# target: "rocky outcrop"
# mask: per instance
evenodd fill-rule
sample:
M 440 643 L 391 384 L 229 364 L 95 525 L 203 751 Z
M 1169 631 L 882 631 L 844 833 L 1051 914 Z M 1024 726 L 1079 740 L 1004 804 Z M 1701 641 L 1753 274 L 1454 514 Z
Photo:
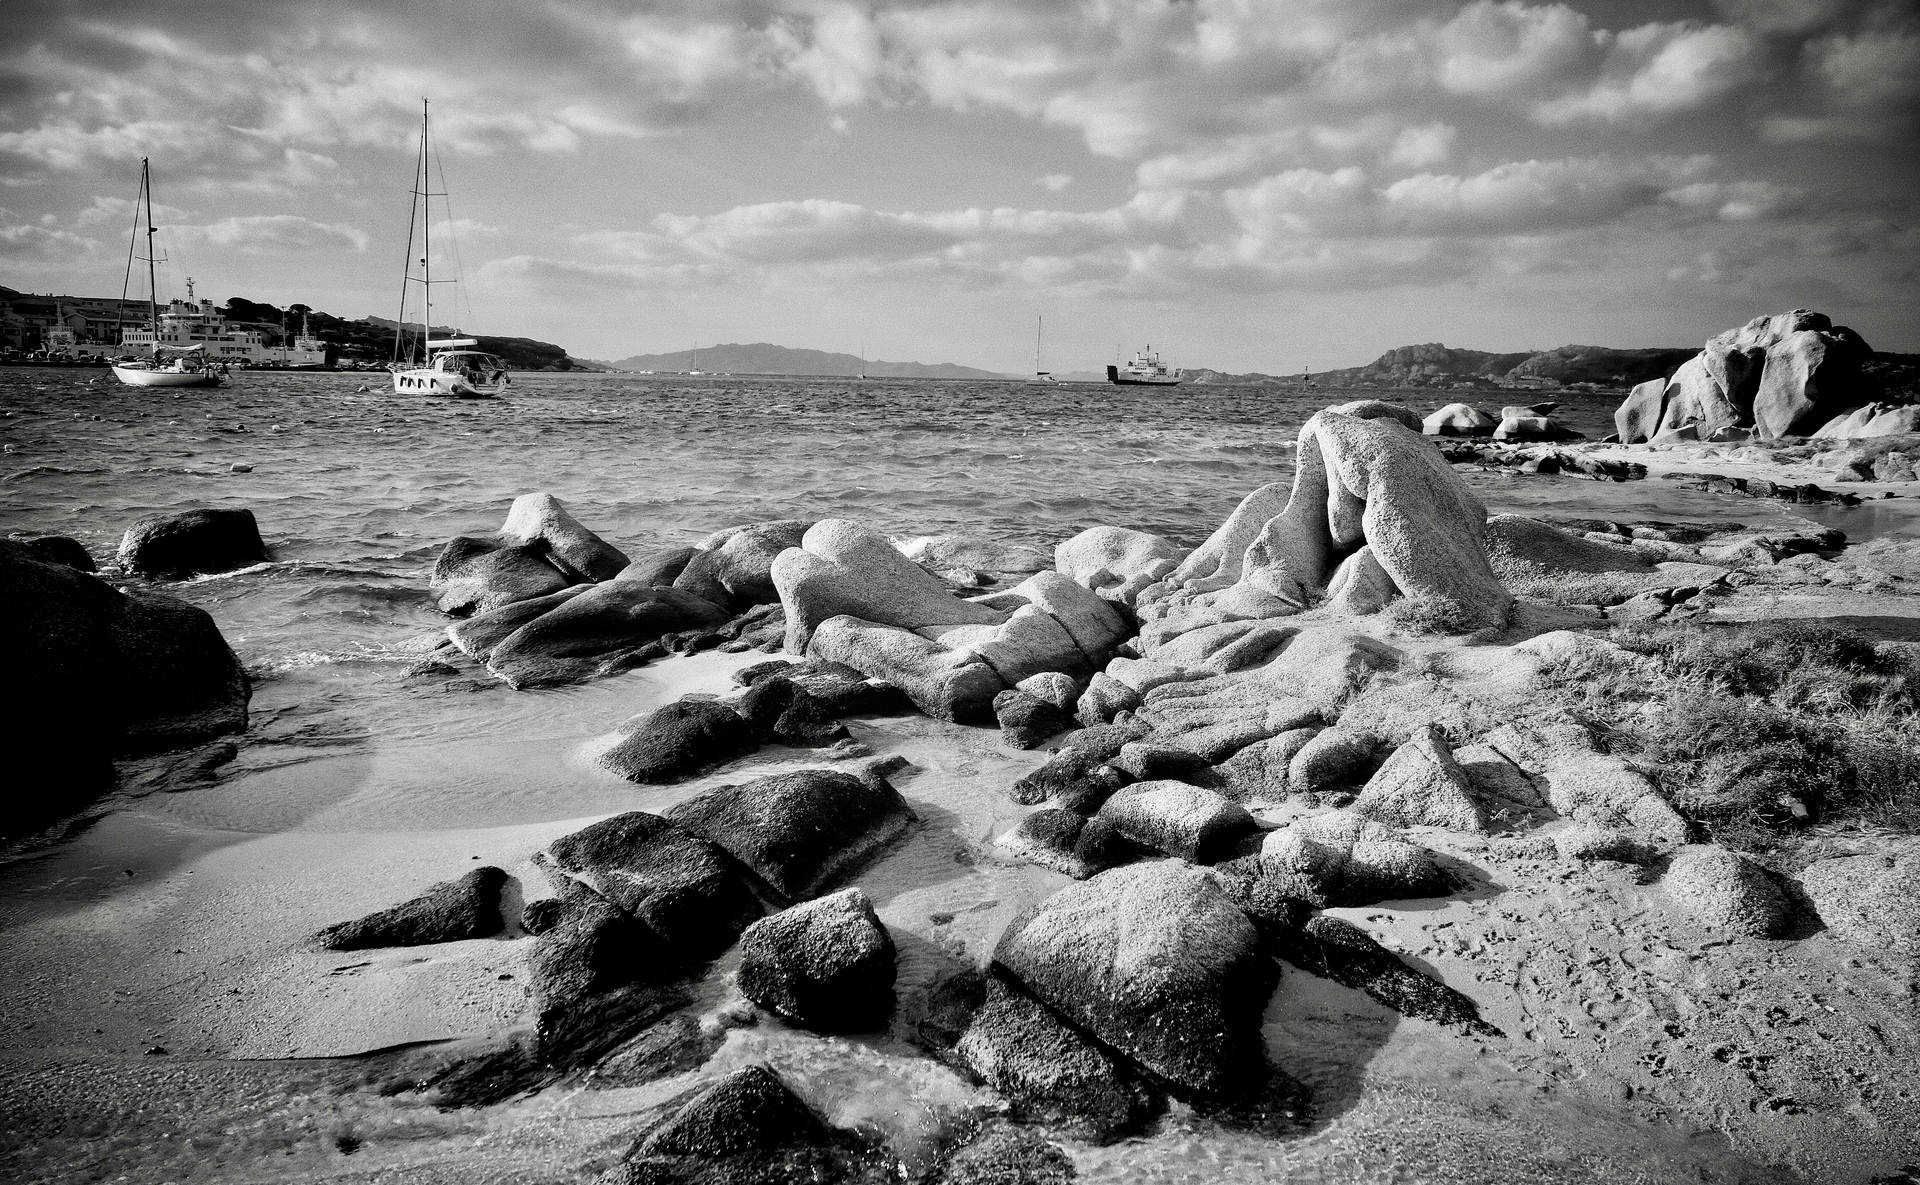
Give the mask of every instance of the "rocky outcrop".
M 241 508 L 229 509 L 202 509 L 143 517 L 126 530 L 119 547 L 118 562 L 122 570 L 131 574 L 166 580 L 181 580 L 200 575 L 227 572 L 265 562 L 270 559 L 252 511 Z
M 1298 967 L 1361 991 L 1402 1014 L 1487 1035 L 1498 1035 L 1498 1031 L 1481 1020 L 1477 1004 L 1464 994 L 1411 967 L 1356 926 L 1344 920 L 1323 914 L 1312 917 L 1297 931 L 1281 932 L 1276 943 L 1278 954 Z
M 826 520 L 807 530 L 800 546 L 783 552 L 773 563 L 772 577 L 787 615 L 787 651 L 843 664 L 900 687 L 921 711 L 941 719 L 982 722 L 990 717 L 994 696 L 1040 673 L 1089 673 L 1129 631 L 1109 603 L 1057 572 L 1040 572 L 1005 592 L 972 601 L 953 596 L 939 580 L 901 554 L 883 536 L 846 520 Z
M 1241 841 L 1258 830 L 1258 824 L 1245 809 L 1216 792 L 1178 781 L 1157 780 L 1132 783 L 1113 794 L 1099 809 L 1096 818 L 1103 820 L 1122 836 L 1144 848 L 1197 863 L 1212 863 L 1231 856 Z
M 1155 534 L 1119 527 L 1099 526 L 1089 528 L 1055 547 L 1055 570 L 1110 601 L 1131 606 L 1141 591 L 1174 571 L 1186 553 L 1183 548 Z
M 316 943 L 325 949 L 342 951 L 401 946 L 414 946 L 490 937 L 504 928 L 500 905 L 501 890 L 509 878 L 503 869 L 488 866 L 474 869 L 458 879 L 437 884 L 417 898 L 357 919 L 328 926 L 315 936 Z
M 791 902 L 809 899 L 855 873 L 916 823 L 915 815 L 886 780 L 872 771 L 862 778 L 837 770 L 807 769 L 714 788 L 676 805 L 667 812 L 668 819 L 723 848 L 757 877 L 775 900 Z
M 1000 938 L 993 959 L 1039 1000 L 1176 1089 L 1216 1098 L 1257 1088 L 1267 1077 L 1259 1019 L 1276 981 L 1276 967 L 1264 955 L 1254 926 L 1207 874 L 1179 861 L 1155 861 L 1114 869 L 1065 888 L 1018 915 Z
M 491 540 L 462 535 L 450 541 L 439 555 L 428 581 L 438 609 L 452 616 L 461 617 L 489 612 L 507 605 L 552 596 L 574 583 L 568 576 L 547 562 L 536 549 L 523 546 L 505 547 Z
M 1141 595 L 1142 620 L 1182 617 L 1199 626 L 1213 621 L 1283 616 L 1303 610 L 1321 593 L 1351 584 L 1431 601 L 1459 620 L 1486 627 L 1503 623 L 1511 598 L 1488 567 L 1483 530 L 1485 511 L 1434 448 L 1393 416 L 1365 418 L 1325 410 L 1308 420 L 1299 433 L 1296 476 L 1290 494 L 1273 485 L 1251 493 L 1229 519 L 1161 584 Z
M 824 1032 L 863 1032 L 883 1027 L 892 1009 L 896 948 L 885 926 L 881 924 L 865 894 L 855 886 L 789 908 L 754 923 L 741 934 L 738 982 L 741 992 L 756 1004 L 793 1023 Z
M 664 705 L 622 729 L 628 734 L 600 756 L 600 765 L 632 781 L 649 785 L 679 781 L 759 748 L 760 740 L 749 721 L 728 705 L 717 701 L 685 699 Z
M 1755 319 L 1708 341 L 1701 353 L 1682 365 L 1663 383 L 1647 382 L 1635 388 L 1614 415 L 1621 443 L 1641 443 L 1690 426 L 1698 439 L 1720 439 L 1728 429 L 1748 430 L 1756 440 L 1811 435 L 1843 414 L 1868 402 L 1874 393 L 1862 377 L 1862 368 L 1873 352 L 1859 335 L 1818 312 L 1798 310 Z
M 775 520 L 725 529 L 704 540 L 673 579 L 673 586 L 733 611 L 755 604 L 769 603 L 779 599 L 771 575 L 772 563 L 782 551 L 797 546 L 812 523 L 802 520 Z

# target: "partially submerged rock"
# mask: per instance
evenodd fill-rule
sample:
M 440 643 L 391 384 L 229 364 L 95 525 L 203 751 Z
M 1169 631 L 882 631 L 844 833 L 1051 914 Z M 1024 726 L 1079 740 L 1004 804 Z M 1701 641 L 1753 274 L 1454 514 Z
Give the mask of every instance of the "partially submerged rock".
M 611 1185 L 637 1185 L 661 1182 L 724 1182 L 728 1185 L 783 1185 L 787 1182 L 816 1180 L 875 1185 L 892 1179 L 898 1168 L 864 1141 L 829 1126 L 770 1069 L 758 1064 L 747 1066 L 707 1086 L 633 1145 L 620 1165 L 601 1179 Z
M 360 918 L 324 928 L 314 938 L 325 949 L 345 951 L 398 946 L 413 946 L 489 937 L 498 933 L 505 927 L 500 908 L 500 893 L 509 878 L 503 869 L 487 866 L 474 869 L 458 879 L 437 884 L 417 898 Z
M 265 562 L 270 559 L 252 511 L 242 508 L 214 508 L 145 516 L 127 529 L 119 546 L 118 563 L 124 572 L 171 581 L 226 572 Z
M 756 749 L 760 743 L 750 721 L 725 703 L 709 700 L 682 699 L 662 706 L 623 727 L 627 735 L 600 756 L 600 765 L 631 781 L 652 784 L 677 782 Z
M 798 1025 L 827 1032 L 859 1032 L 881 1028 L 892 1010 L 895 973 L 894 943 L 864 893 L 855 886 L 806 902 L 755 922 L 741 935 L 738 980 L 742 992 L 756 1004 Z
M 574 519 L 561 501 L 548 493 L 529 493 L 516 498 L 499 533 L 502 544 L 525 548 L 539 555 L 574 583 L 612 580 L 629 564 L 627 556 Z
M 615 815 L 553 841 L 547 849 L 554 865 L 583 883 L 608 902 L 647 927 L 679 964 L 692 963 L 723 951 L 748 923 L 759 916 L 762 908 L 728 856 L 715 845 L 680 828 L 661 816 L 638 811 Z
M 684 630 L 716 626 L 727 620 L 726 612 L 699 597 L 676 588 L 657 588 L 624 581 L 607 581 L 568 598 L 545 597 L 549 608 L 494 645 L 488 657 L 489 669 L 516 688 L 555 686 L 578 682 L 627 669 L 659 654 L 658 648 L 650 649 L 662 636 Z

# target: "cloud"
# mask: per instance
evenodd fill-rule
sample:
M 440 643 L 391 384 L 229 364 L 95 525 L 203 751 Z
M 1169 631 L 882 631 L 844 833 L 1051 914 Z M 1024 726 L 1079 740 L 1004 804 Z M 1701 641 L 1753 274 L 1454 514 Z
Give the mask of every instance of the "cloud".
M 13 262 L 68 260 L 87 257 L 102 249 L 98 242 L 64 230 L 34 225 L 0 226 L 0 257 Z
M 363 251 L 368 247 L 369 237 L 356 228 L 339 224 L 324 224 L 296 215 L 266 215 L 227 218 L 207 225 L 174 227 L 173 231 L 181 240 L 234 249 L 247 254 L 317 250 L 340 250 Z
M 1063 173 L 1049 173 L 1035 179 L 1034 184 L 1050 192 L 1060 192 L 1070 187 L 1074 180 L 1071 175 Z
M 1569 124 L 1587 121 L 1620 124 L 1645 121 L 1707 106 L 1756 79 L 1759 70 L 1756 40 L 1746 31 L 1732 26 L 1649 23 L 1605 38 L 1611 43 L 1598 78 L 1583 91 L 1541 102 L 1534 108 L 1535 117 L 1548 124 Z

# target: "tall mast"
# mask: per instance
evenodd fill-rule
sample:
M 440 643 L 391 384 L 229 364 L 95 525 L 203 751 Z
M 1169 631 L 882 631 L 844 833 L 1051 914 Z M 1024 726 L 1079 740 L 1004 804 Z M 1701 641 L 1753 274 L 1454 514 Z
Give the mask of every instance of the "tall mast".
M 149 279 L 149 326 L 153 333 L 154 344 L 158 346 L 157 291 L 153 239 L 156 229 L 153 224 L 149 158 L 143 158 L 141 188 L 144 201 Z
M 1034 368 L 1036 375 L 1040 373 L 1041 347 L 1041 335 L 1043 324 L 1043 316 L 1036 316 L 1036 342 L 1034 358 Z
M 422 130 L 420 157 L 421 169 L 419 184 L 422 205 L 423 329 L 421 343 L 423 358 L 430 361 L 431 356 L 426 346 L 431 337 L 431 212 L 428 158 L 428 100 L 423 97 Z

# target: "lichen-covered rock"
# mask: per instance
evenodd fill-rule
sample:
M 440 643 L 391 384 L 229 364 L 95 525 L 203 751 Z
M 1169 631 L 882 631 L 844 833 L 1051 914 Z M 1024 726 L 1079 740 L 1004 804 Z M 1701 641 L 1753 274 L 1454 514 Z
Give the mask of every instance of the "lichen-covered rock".
M 933 1185 L 1067 1185 L 1077 1177 L 1073 1162 L 1061 1148 L 1025 1127 L 995 1123 L 983 1129 L 965 1146 L 952 1154 Z
M 1134 1127 L 1144 1117 L 1146 1098 L 1123 1064 L 1001 976 L 988 976 L 984 1001 L 955 1047 L 955 1054 L 977 1075 L 1008 1101 L 1016 1118 L 1059 1125 L 1096 1140 L 1113 1139 Z
M 1696 921 L 1717 933 L 1752 938 L 1780 938 L 1792 930 L 1796 911 L 1774 876 L 1755 862 L 1717 845 L 1689 845 L 1676 852 L 1661 883 L 1662 890 Z
M 454 617 L 484 613 L 510 604 L 546 597 L 570 586 L 574 581 L 547 562 L 536 550 L 526 547 L 502 547 L 491 541 L 463 535 L 450 541 L 442 550 L 428 579 L 438 609 Z
M 870 901 L 858 887 L 851 887 L 792 907 L 753 923 L 741 934 L 738 982 L 741 992 L 758 1005 L 800 1026 L 827 1032 L 860 1032 L 881 1028 L 892 1010 L 895 973 L 895 948 L 891 936 L 875 915 Z
M 1223 792 L 1239 800 L 1281 801 L 1290 794 L 1289 768 L 1295 756 L 1322 731 L 1321 726 L 1313 725 L 1288 730 L 1243 748 L 1215 768 Z
M 501 542 L 512 547 L 525 547 L 535 551 L 574 582 L 594 582 L 611 580 L 627 567 L 629 560 L 624 554 L 575 520 L 560 500 L 547 493 L 529 493 L 516 498 L 500 531 Z
M 692 546 L 677 545 L 654 548 L 634 559 L 612 578 L 617 581 L 636 583 L 650 587 L 671 586 L 697 552 Z
M 1232 855 L 1240 841 L 1258 830 L 1258 824 L 1245 809 L 1216 792 L 1175 780 L 1136 782 L 1117 791 L 1100 807 L 1098 815 L 1129 840 L 1149 849 L 1196 863 L 1212 863 Z
M 460 878 L 434 885 L 419 897 L 354 920 L 329 926 L 314 937 L 322 948 L 344 951 L 399 946 L 414 946 L 490 937 L 504 928 L 499 895 L 508 878 L 503 869 L 487 866 L 473 869 Z
M 992 700 L 1008 686 L 998 672 L 971 652 L 957 650 L 909 631 L 848 616 L 837 616 L 820 623 L 811 634 L 806 652 L 814 660 L 841 664 L 898 687 L 918 710 L 933 718 L 963 723 L 985 723 L 992 720 Z
M 908 806 L 883 777 L 871 773 L 861 778 L 840 770 L 807 769 L 714 788 L 673 806 L 666 814 L 670 820 L 720 846 L 755 874 L 778 900 L 795 901 L 808 899 L 848 878 L 907 831 L 917 820 Z
M 1655 563 L 1644 553 L 1624 544 L 1612 544 L 1564 531 L 1547 523 L 1517 515 L 1497 515 L 1486 522 L 1487 549 L 1494 571 L 1503 579 L 1545 578 L 1568 573 L 1650 573 Z
M 490 657 L 493 649 L 524 626 L 593 586 L 581 584 L 567 587 L 545 596 L 504 604 L 457 621 L 447 627 L 446 636 L 461 652 L 483 662 Z
M 1084 814 L 1092 814 L 1117 790 L 1131 780 L 1130 776 L 1099 757 L 1069 746 L 1058 752 L 1009 788 L 1009 796 L 1022 805 L 1035 805 L 1045 802 Z
M 266 562 L 269 556 L 252 511 L 242 508 L 201 509 L 145 516 L 125 531 L 119 548 L 118 564 L 127 573 L 161 579 L 175 580 L 230 571 Z
M 1371 777 L 1350 807 L 1356 813 L 1395 826 L 1428 826 L 1483 835 L 1489 829 L 1486 817 L 1474 795 L 1472 786 L 1440 731 L 1429 723 L 1400 745 Z
M 1384 825 L 1341 809 L 1299 820 L 1265 836 L 1258 856 L 1262 869 L 1272 875 L 1298 878 L 1314 888 L 1330 905 L 1363 905 L 1381 901 L 1442 895 L 1453 891 L 1453 882 L 1428 851 L 1400 837 Z
M 632 781 L 645 784 L 661 784 L 679 781 L 758 748 L 760 742 L 750 722 L 731 707 L 718 701 L 683 699 L 665 705 L 622 727 L 627 735 L 600 756 L 600 765 Z
M 1176 1088 L 1216 1098 L 1256 1088 L 1268 1078 L 1259 1021 L 1277 978 L 1277 968 L 1263 955 L 1255 926 L 1206 873 L 1178 861 L 1156 861 L 1113 869 L 1063 889 L 1014 918 L 997 945 L 993 959 L 1043 1003 Z

